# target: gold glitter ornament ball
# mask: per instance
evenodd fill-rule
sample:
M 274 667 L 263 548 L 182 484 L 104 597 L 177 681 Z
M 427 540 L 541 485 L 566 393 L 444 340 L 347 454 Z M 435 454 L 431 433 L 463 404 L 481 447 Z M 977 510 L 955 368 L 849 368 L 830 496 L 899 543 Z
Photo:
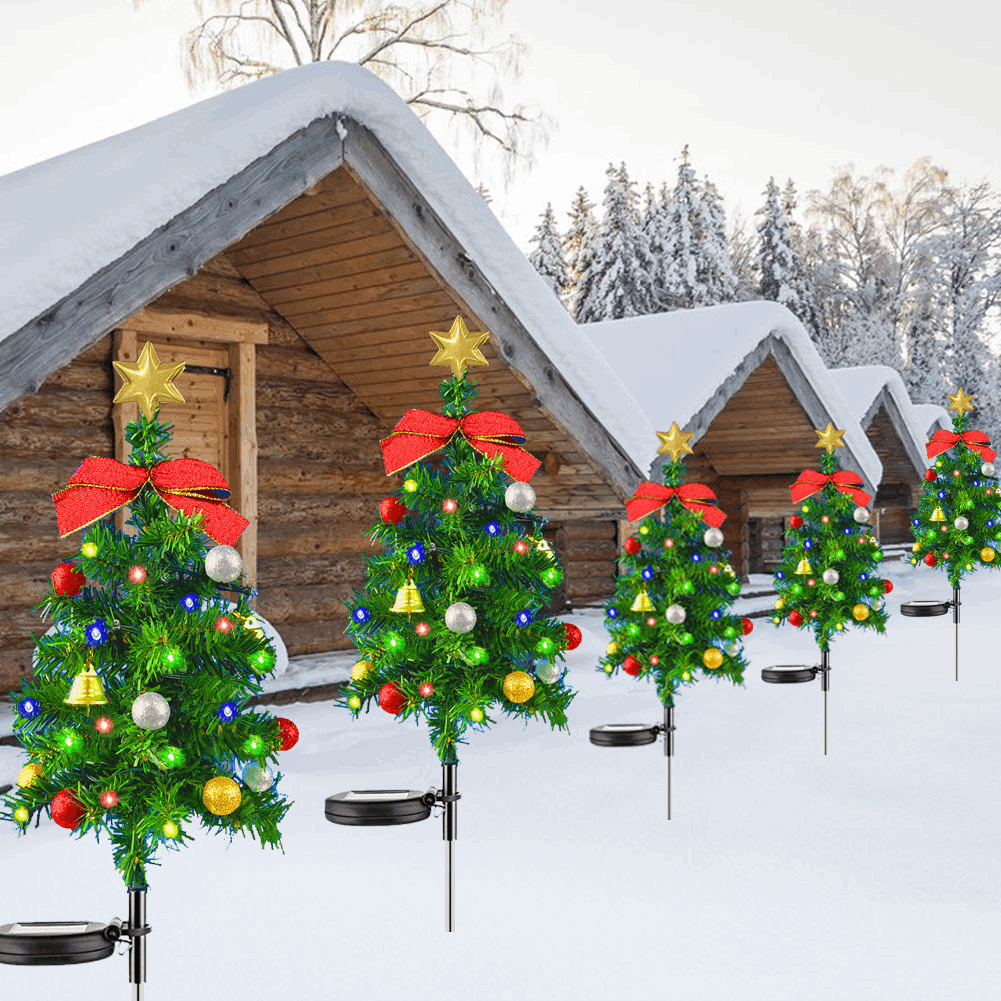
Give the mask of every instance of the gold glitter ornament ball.
M 351 677 L 353 681 L 360 681 L 367 675 L 372 668 L 371 662 L 367 660 L 360 660 L 353 665 L 351 672 Z
M 980 552 L 980 558 L 985 562 L 992 562 L 994 559 L 996 554 L 994 549 L 990 547 L 985 547 Z
M 231 777 L 217 776 L 206 783 L 203 789 L 203 803 L 210 812 L 218 816 L 226 816 L 232 813 L 241 805 L 241 792 L 239 786 Z
M 723 664 L 723 654 L 716 648 L 709 648 L 704 651 L 703 658 L 703 662 L 706 668 L 713 670 L 717 669 Z
M 16 783 L 19 788 L 26 788 L 32 786 L 43 774 L 43 770 L 41 765 L 37 763 L 30 763 L 23 766 L 20 770 L 17 777 Z
M 617 653 L 619 649 L 619 644 L 614 641 L 608 644 L 605 652 L 607 656 L 613 656 Z
M 852 615 L 855 620 L 860 621 L 864 621 L 868 618 L 870 613 L 868 607 L 861 603 L 855 605 L 852 610 Z
M 535 692 L 535 684 L 531 676 L 523 671 L 516 671 L 508 674 L 505 678 L 503 684 L 503 694 L 509 701 L 520 704 L 529 701 Z

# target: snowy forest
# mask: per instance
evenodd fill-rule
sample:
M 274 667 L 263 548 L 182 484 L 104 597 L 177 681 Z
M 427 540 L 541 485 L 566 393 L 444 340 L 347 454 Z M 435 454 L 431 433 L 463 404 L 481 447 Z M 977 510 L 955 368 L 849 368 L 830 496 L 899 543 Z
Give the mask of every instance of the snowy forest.
M 708 177 L 698 178 L 685 146 L 673 186 L 647 184 L 641 197 L 624 164 L 608 166 L 600 216 L 583 186 L 576 191 L 562 231 L 550 203 L 533 234 L 530 259 L 578 324 L 759 298 L 781 302 L 800 319 L 830 368 L 883 363 L 901 372 L 913 402 L 944 404 L 945 396 L 959 385 L 976 394 L 977 426 L 994 435 L 1001 427 L 999 296 L 1001 292 L 1001 211 L 997 192 L 988 184 L 951 185 L 946 171 L 922 157 L 894 185 L 892 171 L 882 167 L 871 176 L 857 176 L 851 166 L 837 172 L 827 192 L 809 191 L 800 222 L 798 193 L 791 178 L 781 187 L 770 177 L 752 223 L 738 216 L 728 224 L 720 193 Z

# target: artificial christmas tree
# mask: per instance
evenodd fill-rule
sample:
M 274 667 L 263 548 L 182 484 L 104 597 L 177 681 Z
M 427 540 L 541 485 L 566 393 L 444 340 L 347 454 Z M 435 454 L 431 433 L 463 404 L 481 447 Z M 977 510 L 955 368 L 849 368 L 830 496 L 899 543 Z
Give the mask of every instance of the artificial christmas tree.
M 218 833 L 249 835 L 272 847 L 280 845 L 279 823 L 290 806 L 276 790 L 276 752 L 289 746 L 276 719 L 246 706 L 275 665 L 275 652 L 248 606 L 255 591 L 237 582 L 243 563 L 233 545 L 249 522 L 224 503 L 230 488 L 213 466 L 195 459 L 165 459 L 173 428 L 158 421 L 159 399 L 183 400 L 172 382 L 184 365 L 163 366 L 148 343 L 135 366 L 114 363 L 127 382 L 114 402 L 138 401 L 143 416 L 126 427 L 125 438 L 132 448 L 127 465 L 102 456 L 84 459 L 64 489 L 54 496 L 61 537 L 85 529 L 79 554 L 52 571 L 52 593 L 37 608 L 57 625 L 38 640 L 34 674 L 16 695 L 15 730 L 30 759 L 19 774 L 17 791 L 5 797 L 6 814 L 22 831 L 48 811 L 53 821 L 81 836 L 91 831 L 108 836 L 116 866 L 129 888 L 130 919 L 104 928 L 106 942 L 123 935 L 131 937 L 130 972 L 134 998 L 141 998 L 145 971 L 147 869 L 161 848 L 178 848 L 192 839 L 185 826 L 195 822 Z M 85 941 L 77 953 L 56 925 L 50 935 L 16 924 L 0 935 L 0 961 L 25 963 L 78 962 L 103 957 Z M 108 515 L 128 503 L 132 535 L 117 530 Z
M 763 680 L 775 683 L 808 682 L 820 674 L 824 701 L 824 753 L 827 754 L 827 693 L 829 689 L 829 653 L 831 639 L 852 625 L 884 633 L 887 615 L 884 596 L 893 586 L 878 575 L 878 562 L 883 558 L 876 537 L 870 530 L 868 504 L 872 497 L 862 489 L 862 481 L 856 473 L 842 469 L 833 449 L 845 446 L 841 439 L 845 432 L 828 423 L 826 429 L 816 430 L 819 440 L 815 446 L 826 450 L 821 459 L 822 471 L 804 470 L 790 489 L 793 502 L 801 505 L 798 514 L 791 517 L 783 557 L 773 576 L 778 597 L 773 622 L 780 627 L 784 623 L 813 632 L 821 653 L 821 666 L 778 666 L 762 670 Z
M 958 647 L 961 579 L 977 567 L 995 567 L 1000 538 L 998 504 L 1001 497 L 994 462 L 997 453 L 989 447 L 991 441 L 984 433 L 967 427 L 967 411 L 973 411 L 972 396 L 960 388 L 956 394 L 948 396 L 950 410 L 955 412 L 952 432 L 937 430 L 926 446 L 927 457 L 936 461 L 925 475 L 926 484 L 919 498 L 916 515 L 912 521 L 912 533 L 915 539 L 911 564 L 944 568 L 953 590 L 952 601 L 916 601 L 901 604 L 902 615 L 922 617 L 945 614 L 952 607 L 954 627 L 955 680 L 958 681 Z
M 592 729 L 590 738 L 593 743 L 607 747 L 651 743 L 664 732 L 667 763 L 667 815 L 670 820 L 675 692 L 694 683 L 698 674 L 741 684 L 745 667 L 740 638 L 751 631 L 751 622 L 728 613 L 741 587 L 728 561 L 720 528 L 727 516 L 715 506 L 715 493 L 704 484 L 682 483 L 684 454 L 693 452 L 688 443 L 693 433 L 684 433 L 674 421 L 669 432 L 657 434 L 662 441 L 657 453 L 671 456 L 664 464 L 664 485 L 648 481 L 640 485 L 626 505 L 629 521 L 643 520 L 635 534 L 626 539 L 614 596 L 604 608 L 610 641 L 598 668 L 609 675 L 622 672 L 654 683 L 664 710 L 664 725 L 611 724 Z
M 572 693 L 563 681 L 562 653 L 574 642 L 569 628 L 540 614 L 563 575 L 558 560 L 541 536 L 544 520 L 530 513 L 536 496 L 528 481 L 541 463 L 521 448 L 525 436 L 516 421 L 501 412 L 469 410 L 477 387 L 465 377 L 466 366 L 487 364 L 478 346 L 490 335 L 469 332 L 458 317 L 447 334 L 431 333 L 439 349 L 430 364 L 451 366 L 453 377 L 441 383 L 442 413 L 408 410 L 382 445 L 387 474 L 406 471 L 402 488 L 380 504 L 381 521 L 368 534 L 383 545 L 382 552 L 367 559 L 365 590 L 348 602 L 349 633 L 360 654 L 342 702 L 356 717 L 373 704 L 401 719 L 424 719 L 443 769 L 443 792 L 348 792 L 329 797 L 325 811 L 331 822 L 351 824 L 403 823 L 427 818 L 435 802 L 444 806 L 444 837 L 448 844 L 448 930 L 454 930 L 454 854 L 458 747 L 470 733 L 492 725 L 491 708 L 522 719 L 539 718 L 563 730 Z

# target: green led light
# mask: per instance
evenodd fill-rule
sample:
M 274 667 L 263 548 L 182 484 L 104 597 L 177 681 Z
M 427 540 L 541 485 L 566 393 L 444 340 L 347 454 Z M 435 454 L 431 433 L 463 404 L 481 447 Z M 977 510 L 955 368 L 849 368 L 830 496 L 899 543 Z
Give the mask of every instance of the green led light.
M 348 700 L 348 706 L 353 710 L 357 710 L 361 707 L 362 701 L 357 695 L 352 695 Z

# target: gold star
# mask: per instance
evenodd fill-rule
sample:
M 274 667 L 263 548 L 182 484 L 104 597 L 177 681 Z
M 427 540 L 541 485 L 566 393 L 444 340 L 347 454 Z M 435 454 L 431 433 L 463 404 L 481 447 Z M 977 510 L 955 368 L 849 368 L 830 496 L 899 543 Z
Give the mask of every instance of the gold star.
M 661 443 L 657 450 L 657 454 L 670 454 L 672 461 L 676 462 L 681 455 L 693 453 L 693 449 L 688 444 L 694 433 L 690 432 L 682 432 L 676 421 L 672 425 L 669 432 L 656 432 Z
M 144 414 L 148 419 L 152 419 L 158 406 L 158 399 L 184 402 L 184 399 L 173 384 L 173 380 L 184 369 L 184 363 L 168 366 L 161 366 L 159 359 L 151 343 L 147 342 L 141 352 L 137 363 L 133 365 L 113 361 L 113 366 L 126 382 L 113 399 L 113 403 L 124 402 L 135 402 L 139 404 Z
M 455 377 L 461 378 L 468 365 L 488 365 L 487 361 L 478 348 L 490 337 L 488 332 L 476 332 L 470 333 L 461 317 L 456 317 L 448 333 L 429 332 L 438 347 L 438 351 L 429 365 L 450 365 Z
M 846 429 L 836 429 L 832 422 L 828 421 L 826 428 L 823 431 L 815 429 L 815 432 L 820 439 L 815 447 L 826 449 L 828 454 L 833 453 L 834 448 L 841 447 L 845 447 L 841 438 L 846 433 Z
M 950 402 L 948 409 L 962 415 L 965 411 L 973 411 L 972 401 L 974 398 L 974 394 L 966 394 L 962 388 L 959 388 L 956 394 L 947 397 Z

